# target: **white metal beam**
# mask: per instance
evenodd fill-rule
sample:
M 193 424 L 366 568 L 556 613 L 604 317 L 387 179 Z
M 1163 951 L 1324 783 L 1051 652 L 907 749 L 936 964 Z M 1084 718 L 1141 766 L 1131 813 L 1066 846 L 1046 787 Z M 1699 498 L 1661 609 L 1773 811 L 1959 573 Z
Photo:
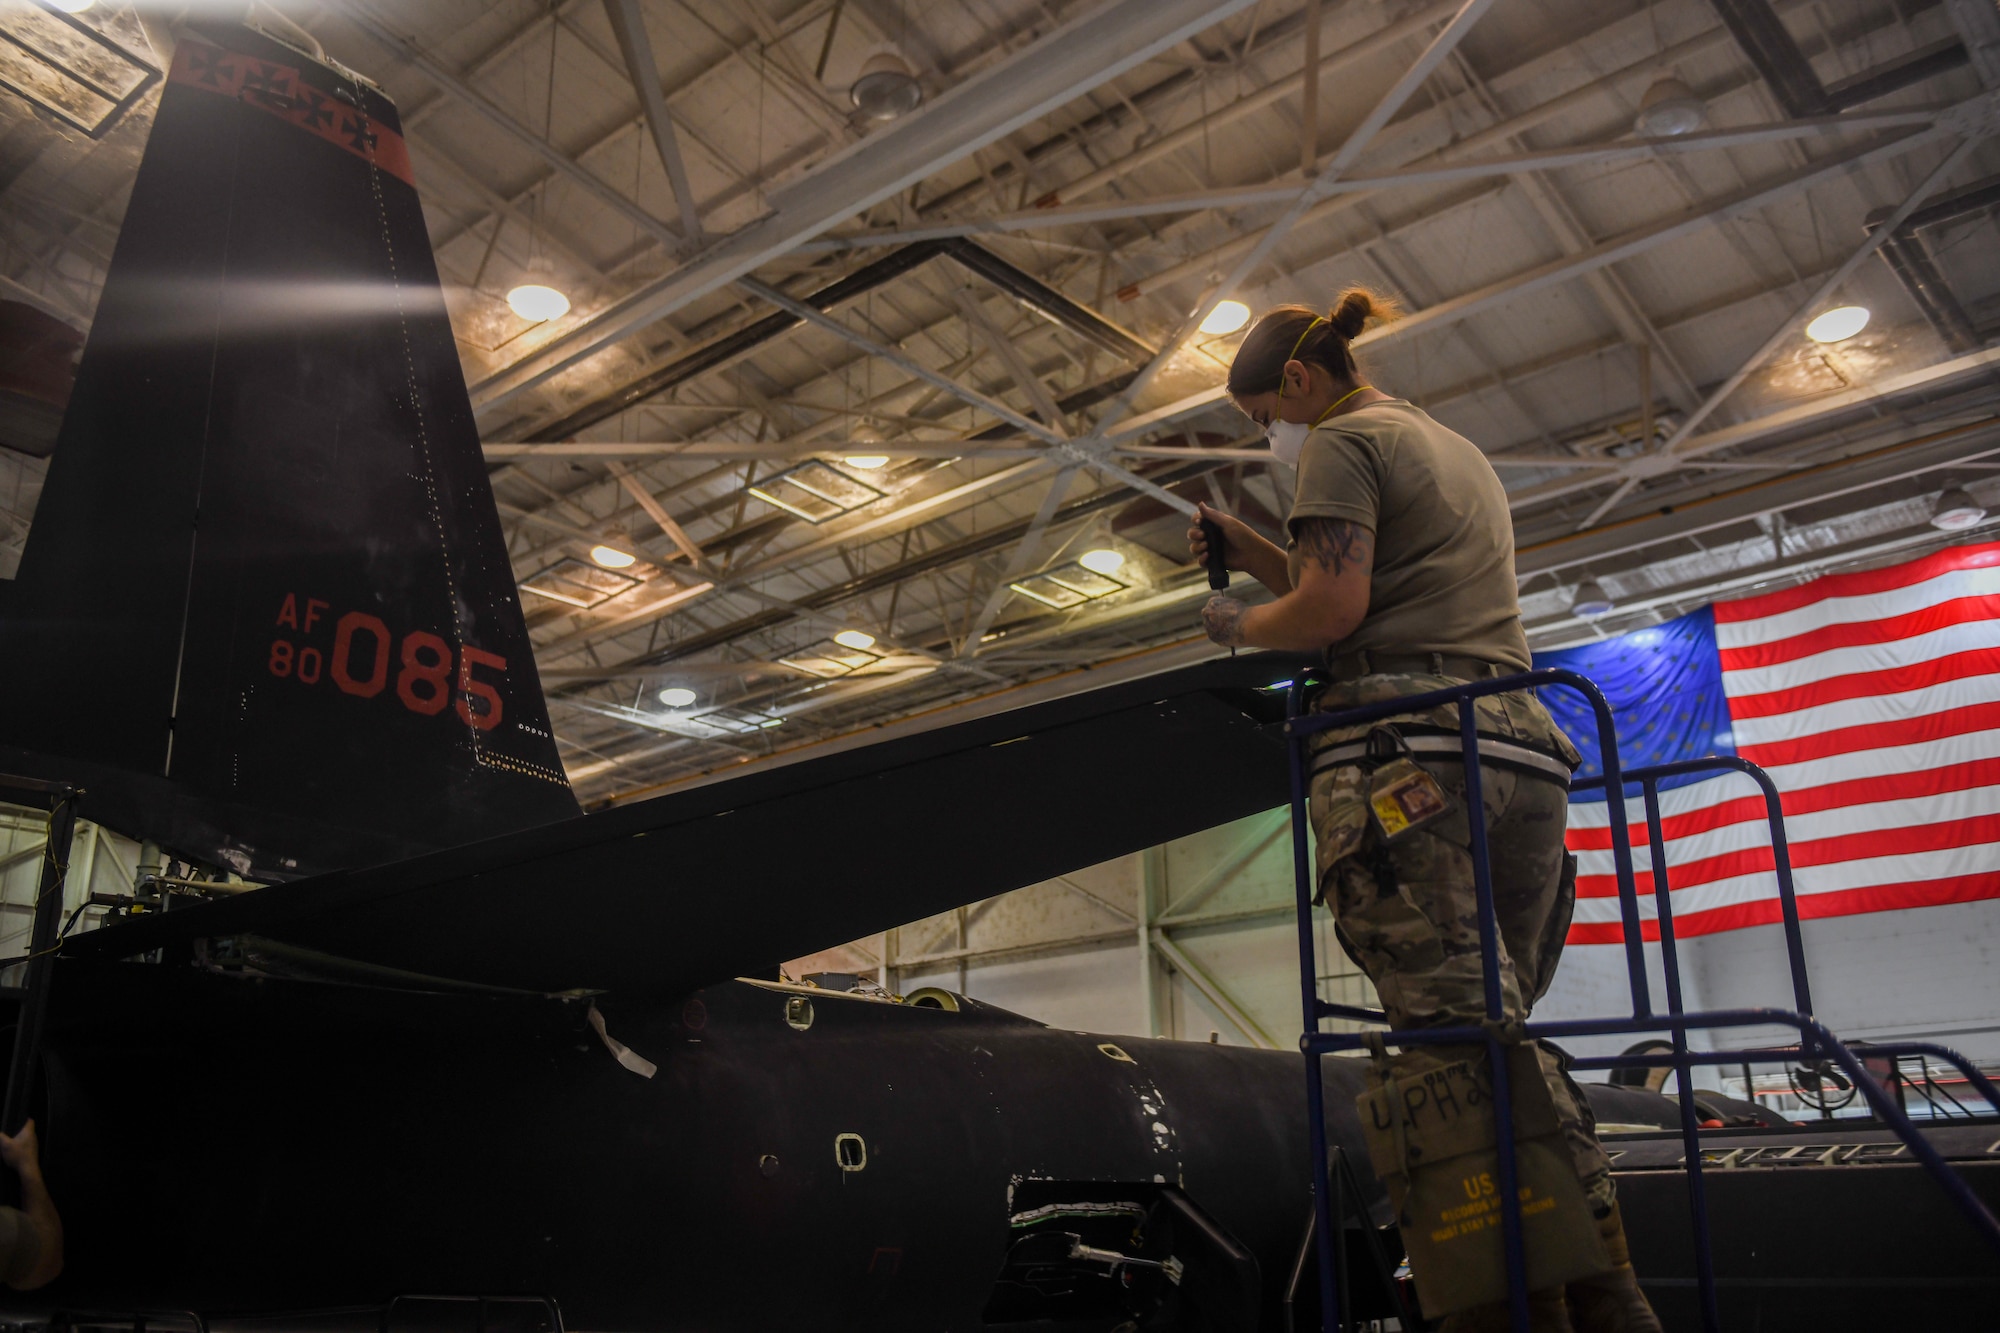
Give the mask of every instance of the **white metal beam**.
M 958 656 L 978 656 L 981 640 L 1004 605 L 1013 595 L 1011 585 L 1022 576 L 1039 555 L 1043 535 L 1076 476 L 1077 466 L 1071 465 L 1059 470 L 1047 490 L 1028 528 L 1014 549 L 981 610 L 959 646 Z
M 1303 70 L 1278 78 L 1181 128 L 1134 147 L 1130 152 L 1119 152 L 1104 167 L 1048 193 L 1043 202 L 1052 205 L 1089 194 L 1143 166 L 1179 150 L 1201 144 L 1216 130 L 1301 91 L 1307 73 Z M 1325 55 L 1317 73 L 1322 78 L 1347 64 L 1371 61 L 1448 18 L 1458 8 L 1458 0 L 1435 0 L 1349 45 Z
M 1012 339 L 1008 338 L 989 318 L 981 306 L 979 298 L 970 288 L 960 287 L 954 294 L 956 303 L 969 324 L 1007 368 L 1009 373 L 1051 429 L 1064 437 L 1069 435 L 1064 414 L 1046 385 L 1027 363 Z
M 1863 495 L 1883 481 L 1875 461 L 1919 451 L 1944 466 L 1970 454 L 1999 423 L 1984 405 L 1950 424 L 1910 439 L 1854 452 L 1854 441 L 1833 461 L 1808 463 L 1798 476 L 1775 478 L 1769 486 L 1742 488 L 1680 501 L 1672 514 L 1642 515 L 1613 527 L 1521 545 L 1516 559 L 1521 575 L 1541 574 L 1629 554 L 1664 541 L 1693 538 L 1737 524 L 1751 516 L 1797 505 Z M 1898 397 L 1974 385 L 2000 368 L 2000 348 L 1994 348 L 1859 390 L 1852 390 L 1715 432 L 1738 442 L 1811 429 L 1824 420 L 1867 407 L 1872 413 L 1861 420 L 1895 423 L 1900 416 L 1890 406 Z M 1814 482 L 1815 475 L 1839 473 Z M 1907 434 L 1907 426 L 1889 433 Z
M 1242 833 L 1233 847 L 1227 850 L 1197 883 L 1163 909 L 1162 917 L 1183 917 L 1193 912 L 1238 875 L 1277 838 L 1290 828 L 1289 808 L 1269 813 Z
M 1751 212 L 1873 161 L 1901 155 L 1933 141 L 1947 132 L 1936 125 L 1883 141 L 1873 141 L 1814 162 L 1774 180 L 1748 187 L 1729 197 L 1607 239 L 1579 254 L 1564 256 L 1369 329 L 1355 340 L 1355 347 L 1366 347 L 1445 327 L 1523 295 L 1557 285 L 1695 233 L 1723 218 Z M 1106 437 L 1114 441 L 1148 431 L 1226 400 L 1226 391 L 1220 385 L 1124 420 L 1109 429 Z
M 1114 425 L 1128 414 L 1133 403 L 1220 302 L 1231 295 L 1313 207 L 1330 197 L 1340 178 L 1353 168 L 1368 145 L 1467 34 L 1490 7 L 1494 0 L 1465 0 L 1455 15 L 1437 34 L 1419 59 L 1405 71 L 1352 131 L 1327 164 L 1326 171 L 1301 190 L 1287 208 L 1186 317 L 1178 330 L 1120 394 L 1103 418 L 1106 425 Z M 1100 427 L 1098 437 L 1109 433 Z
M 914 376 L 1051 444 L 1046 456 L 1053 462 L 1066 467 L 1079 464 L 1093 468 L 1191 517 L 1197 510 L 1192 503 L 1106 458 L 1102 448 L 1071 441 L 1061 429 L 1048 427 L 1004 404 L 926 366 L 906 354 L 867 337 L 831 315 L 750 277 L 739 278 L 738 285 Z
M 1256 1046 L 1263 1049 L 1277 1049 L 1278 1045 L 1230 994 L 1191 959 L 1180 946 L 1162 930 L 1155 929 L 1150 932 L 1151 943 L 1233 1025 Z
M 624 464 L 614 461 L 609 464 L 609 470 L 631 497 L 677 548 L 699 569 L 707 569 L 707 563 L 702 548 L 664 508 L 639 477 Z
M 631 294 L 521 361 L 472 387 L 475 408 L 490 409 L 792 249 L 806 240 L 1159 54 L 1199 31 L 1246 9 L 1254 0 L 1110 0 L 968 79 L 916 113 L 889 125 L 828 160 L 794 184 L 769 196 L 770 214 L 707 249 L 700 257 Z
M 678 249 L 684 239 L 668 225 L 577 162 L 545 138 L 521 124 L 410 39 L 399 37 L 359 0 L 344 0 L 343 14 L 365 35 L 411 62 L 423 75 L 487 122 L 530 149 L 559 173 L 578 184 L 594 197 L 671 249 Z
M 2000 88 L 2000 9 L 1986 0 L 1945 0 L 1945 6 L 1967 49 L 1971 65 L 1987 89 Z
M 1053 444 L 1067 438 L 1056 430 L 927 366 L 902 351 L 882 344 L 820 309 L 753 278 L 742 277 L 737 285 L 816 327 L 826 331 L 881 360 L 1016 427 L 1023 432 Z
M 1680 454 L 1696 429 L 1783 344 L 1796 332 L 1851 275 L 1887 241 L 1939 186 L 1955 172 L 1984 140 L 1986 131 L 1982 125 L 1968 133 L 1954 150 L 1928 174 L 1881 226 L 1874 228 L 1863 243 L 1810 294 L 1750 356 L 1687 417 L 1662 447 L 1662 453 Z
M 1434 108 L 1413 115 L 1399 131 L 1415 136 L 1420 118 L 1442 116 L 1449 124 L 1430 131 L 1445 144 L 1421 158 L 1427 161 L 1499 147 L 1561 115 L 1588 106 L 1594 116 L 1604 97 L 1636 102 L 1642 80 L 1650 82 L 1661 69 L 1692 61 L 1716 48 L 1732 46 L 1729 30 L 1719 24 L 1673 46 L 1646 53 L 1485 129 L 1460 139 L 1455 109 L 1449 99 L 1441 99 Z M 1549 82 L 1565 81 L 1579 65 L 1579 49 L 1584 42 L 1606 41 L 1583 50 L 1581 65 L 1608 64 L 1643 43 L 1635 29 L 1620 30 L 1623 24 L 1643 25 L 1643 15 L 1614 20 L 1574 41 L 1491 77 L 1492 87 L 1525 95 Z M 1185 280 L 1206 280 L 1233 256 L 1255 243 L 1258 234 L 1250 232 L 1134 281 L 1120 292 L 1120 300 L 1133 300 Z M 1306 223 L 1322 222 L 1367 196 L 1352 194 L 1333 196 L 1307 214 Z M 1712 98 L 1755 83 L 1754 74 L 1747 72 L 1703 88 Z M 1810 0 L 1780 0 L 1779 9 L 1803 8 Z
M 698 440 L 694 441 L 607 441 L 489 442 L 482 447 L 488 462 L 540 457 L 574 460 L 659 459 L 681 458 L 725 462 L 802 459 L 861 452 L 861 446 L 841 445 L 837 449 L 815 440 L 744 441 Z M 950 438 L 935 440 L 868 442 L 865 452 L 893 458 L 928 459 L 961 458 L 1047 458 L 1050 448 L 1042 443 L 999 439 Z M 1116 445 L 1111 452 L 1120 457 L 1146 459 L 1269 462 L 1269 451 L 1260 447 L 1207 448 L 1170 445 Z M 1527 457 L 1512 455 L 1493 458 L 1496 466 L 1618 467 L 1617 461 L 1565 457 Z
M 1922 110 L 1854 116 L 1831 116 L 1738 127 L 1671 138 L 1626 138 L 1607 143 L 1432 163 L 1427 165 L 1349 174 L 1328 186 L 1327 195 L 1370 192 L 1396 187 L 1427 186 L 1650 158 L 1658 154 L 1724 150 L 1861 129 L 1887 129 L 1929 125 L 1938 118 L 1935 111 Z M 1163 196 L 1128 198 L 1099 203 L 1032 208 L 971 221 L 825 237 L 798 248 L 804 253 L 907 244 L 918 241 L 1035 230 L 1214 209 L 1253 207 L 1296 199 L 1300 188 L 1294 179 L 1269 184 Z
M 1119 918 L 1128 923 L 1136 925 L 1138 918 L 1132 913 L 1109 902 L 1086 889 L 1066 875 L 1058 875 L 1049 881 L 1069 891 L 1091 905 Z
M 11 278 L 0 274 L 0 294 L 29 305 L 52 317 L 81 331 L 87 330 L 91 323 L 90 316 L 81 310 L 27 287 Z
M 604 8 L 680 212 L 682 238 L 687 245 L 697 245 L 703 237 L 703 228 L 670 117 L 650 41 L 638 0 L 604 0 Z

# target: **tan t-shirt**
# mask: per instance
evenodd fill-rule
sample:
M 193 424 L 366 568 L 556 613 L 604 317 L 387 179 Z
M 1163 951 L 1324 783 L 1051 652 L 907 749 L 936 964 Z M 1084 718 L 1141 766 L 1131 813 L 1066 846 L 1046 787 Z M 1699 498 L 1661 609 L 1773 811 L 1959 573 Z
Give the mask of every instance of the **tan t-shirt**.
M 1519 614 L 1511 516 L 1506 493 L 1490 463 L 1476 446 L 1406 401 L 1390 399 L 1332 418 L 1311 432 L 1300 456 L 1296 496 L 1287 527 L 1294 536 L 1302 518 L 1341 518 L 1370 528 L 1376 540 L 1369 610 L 1355 632 L 1333 650 L 1456 654 L 1525 670 L 1531 662 Z M 1288 552 L 1292 580 L 1298 581 L 1301 558 L 1295 539 Z

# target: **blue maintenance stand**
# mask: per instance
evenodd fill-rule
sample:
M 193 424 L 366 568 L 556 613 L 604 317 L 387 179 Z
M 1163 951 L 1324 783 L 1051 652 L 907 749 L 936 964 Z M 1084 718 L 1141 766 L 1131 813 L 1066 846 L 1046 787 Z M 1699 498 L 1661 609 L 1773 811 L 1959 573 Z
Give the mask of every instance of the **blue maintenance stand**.
M 1514 1330 L 1529 1333 L 1529 1315 L 1509 1068 L 1503 1050 L 1504 1014 L 1498 960 L 1498 926 L 1490 879 L 1475 709 L 1458 707 L 1472 861 L 1475 874 L 1486 1015 L 1485 1025 L 1330 1034 L 1320 1031 L 1321 1020 L 1331 1017 L 1386 1025 L 1384 1012 L 1320 1000 L 1312 903 L 1316 889 L 1307 810 L 1311 737 L 1320 732 L 1540 686 L 1562 686 L 1583 694 L 1595 715 L 1604 776 L 1573 783 L 1572 791 L 1602 786 L 1607 799 L 1632 1009 L 1631 1016 L 1524 1024 L 1518 1030 L 1525 1038 L 1660 1033 L 1672 1039 L 1672 1054 L 1578 1058 L 1571 1067 L 1585 1069 L 1640 1065 L 1672 1068 L 1676 1074 L 1704 1333 L 1721 1333 L 1691 1069 L 1696 1065 L 1778 1062 L 1835 1063 L 1971 1223 L 2000 1252 L 2000 1223 L 1847 1046 L 1814 1019 L 1781 806 L 1776 786 L 1758 766 L 1736 757 L 1717 757 L 1621 771 L 1611 710 L 1600 690 L 1586 677 L 1564 669 L 1542 669 L 1325 714 L 1308 713 L 1311 672 L 1302 673 L 1290 685 L 1285 733 L 1288 747 L 1309 1126 L 1314 1177 L 1314 1227 L 1323 1333 L 1343 1333 L 1343 1237 L 1336 1227 L 1334 1200 L 1344 1163 L 1330 1162 L 1320 1061 L 1330 1052 L 1360 1049 L 1376 1037 L 1389 1046 L 1480 1044 L 1486 1047 L 1496 1109 L 1503 1251 Z M 1755 779 L 1764 793 L 1796 1009 L 1684 1010 L 1658 794 L 1659 782 L 1694 772 L 1735 770 Z M 1648 980 L 1625 802 L 1627 785 L 1638 783 L 1646 815 L 1667 1012 L 1655 1013 Z M 1689 1031 L 1784 1026 L 1800 1033 L 1796 1046 L 1695 1051 L 1688 1046 Z M 1912 1042 L 1868 1047 L 1871 1057 L 1927 1056 L 1955 1068 L 1999 1112 L 2000 1090 L 1963 1056 L 1942 1046 Z

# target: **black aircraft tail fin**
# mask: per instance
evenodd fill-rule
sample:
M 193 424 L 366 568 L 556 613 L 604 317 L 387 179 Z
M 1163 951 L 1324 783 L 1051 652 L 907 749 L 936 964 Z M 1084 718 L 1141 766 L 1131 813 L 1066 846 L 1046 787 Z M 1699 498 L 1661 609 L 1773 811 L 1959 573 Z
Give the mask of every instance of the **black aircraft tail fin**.
M 0 763 L 69 776 L 89 787 L 93 818 L 255 878 L 284 878 L 441 848 L 576 814 L 554 743 L 396 110 L 376 87 L 243 26 L 204 26 L 181 42 L 162 97 L 25 552 L 0 631 Z

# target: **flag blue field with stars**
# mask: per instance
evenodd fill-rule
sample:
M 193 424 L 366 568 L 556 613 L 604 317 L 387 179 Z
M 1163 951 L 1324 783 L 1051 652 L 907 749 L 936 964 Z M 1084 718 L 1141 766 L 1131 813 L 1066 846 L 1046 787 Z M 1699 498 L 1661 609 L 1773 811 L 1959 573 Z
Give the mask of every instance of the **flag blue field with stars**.
M 1662 624 L 1590 644 L 1534 654 L 1535 668 L 1564 668 L 1590 678 L 1604 694 L 1613 714 L 1621 769 L 1625 771 L 1712 755 L 1736 755 L 1716 638 L 1714 609 L 1707 606 Z M 1540 690 L 1545 705 L 1585 758 L 1577 777 L 1601 777 L 1603 770 L 1595 711 L 1582 693 L 1563 685 Z M 1691 785 L 1704 779 L 1697 774 L 1663 780 L 1661 790 Z M 1579 793 L 1576 800 L 1603 802 L 1602 789 Z

